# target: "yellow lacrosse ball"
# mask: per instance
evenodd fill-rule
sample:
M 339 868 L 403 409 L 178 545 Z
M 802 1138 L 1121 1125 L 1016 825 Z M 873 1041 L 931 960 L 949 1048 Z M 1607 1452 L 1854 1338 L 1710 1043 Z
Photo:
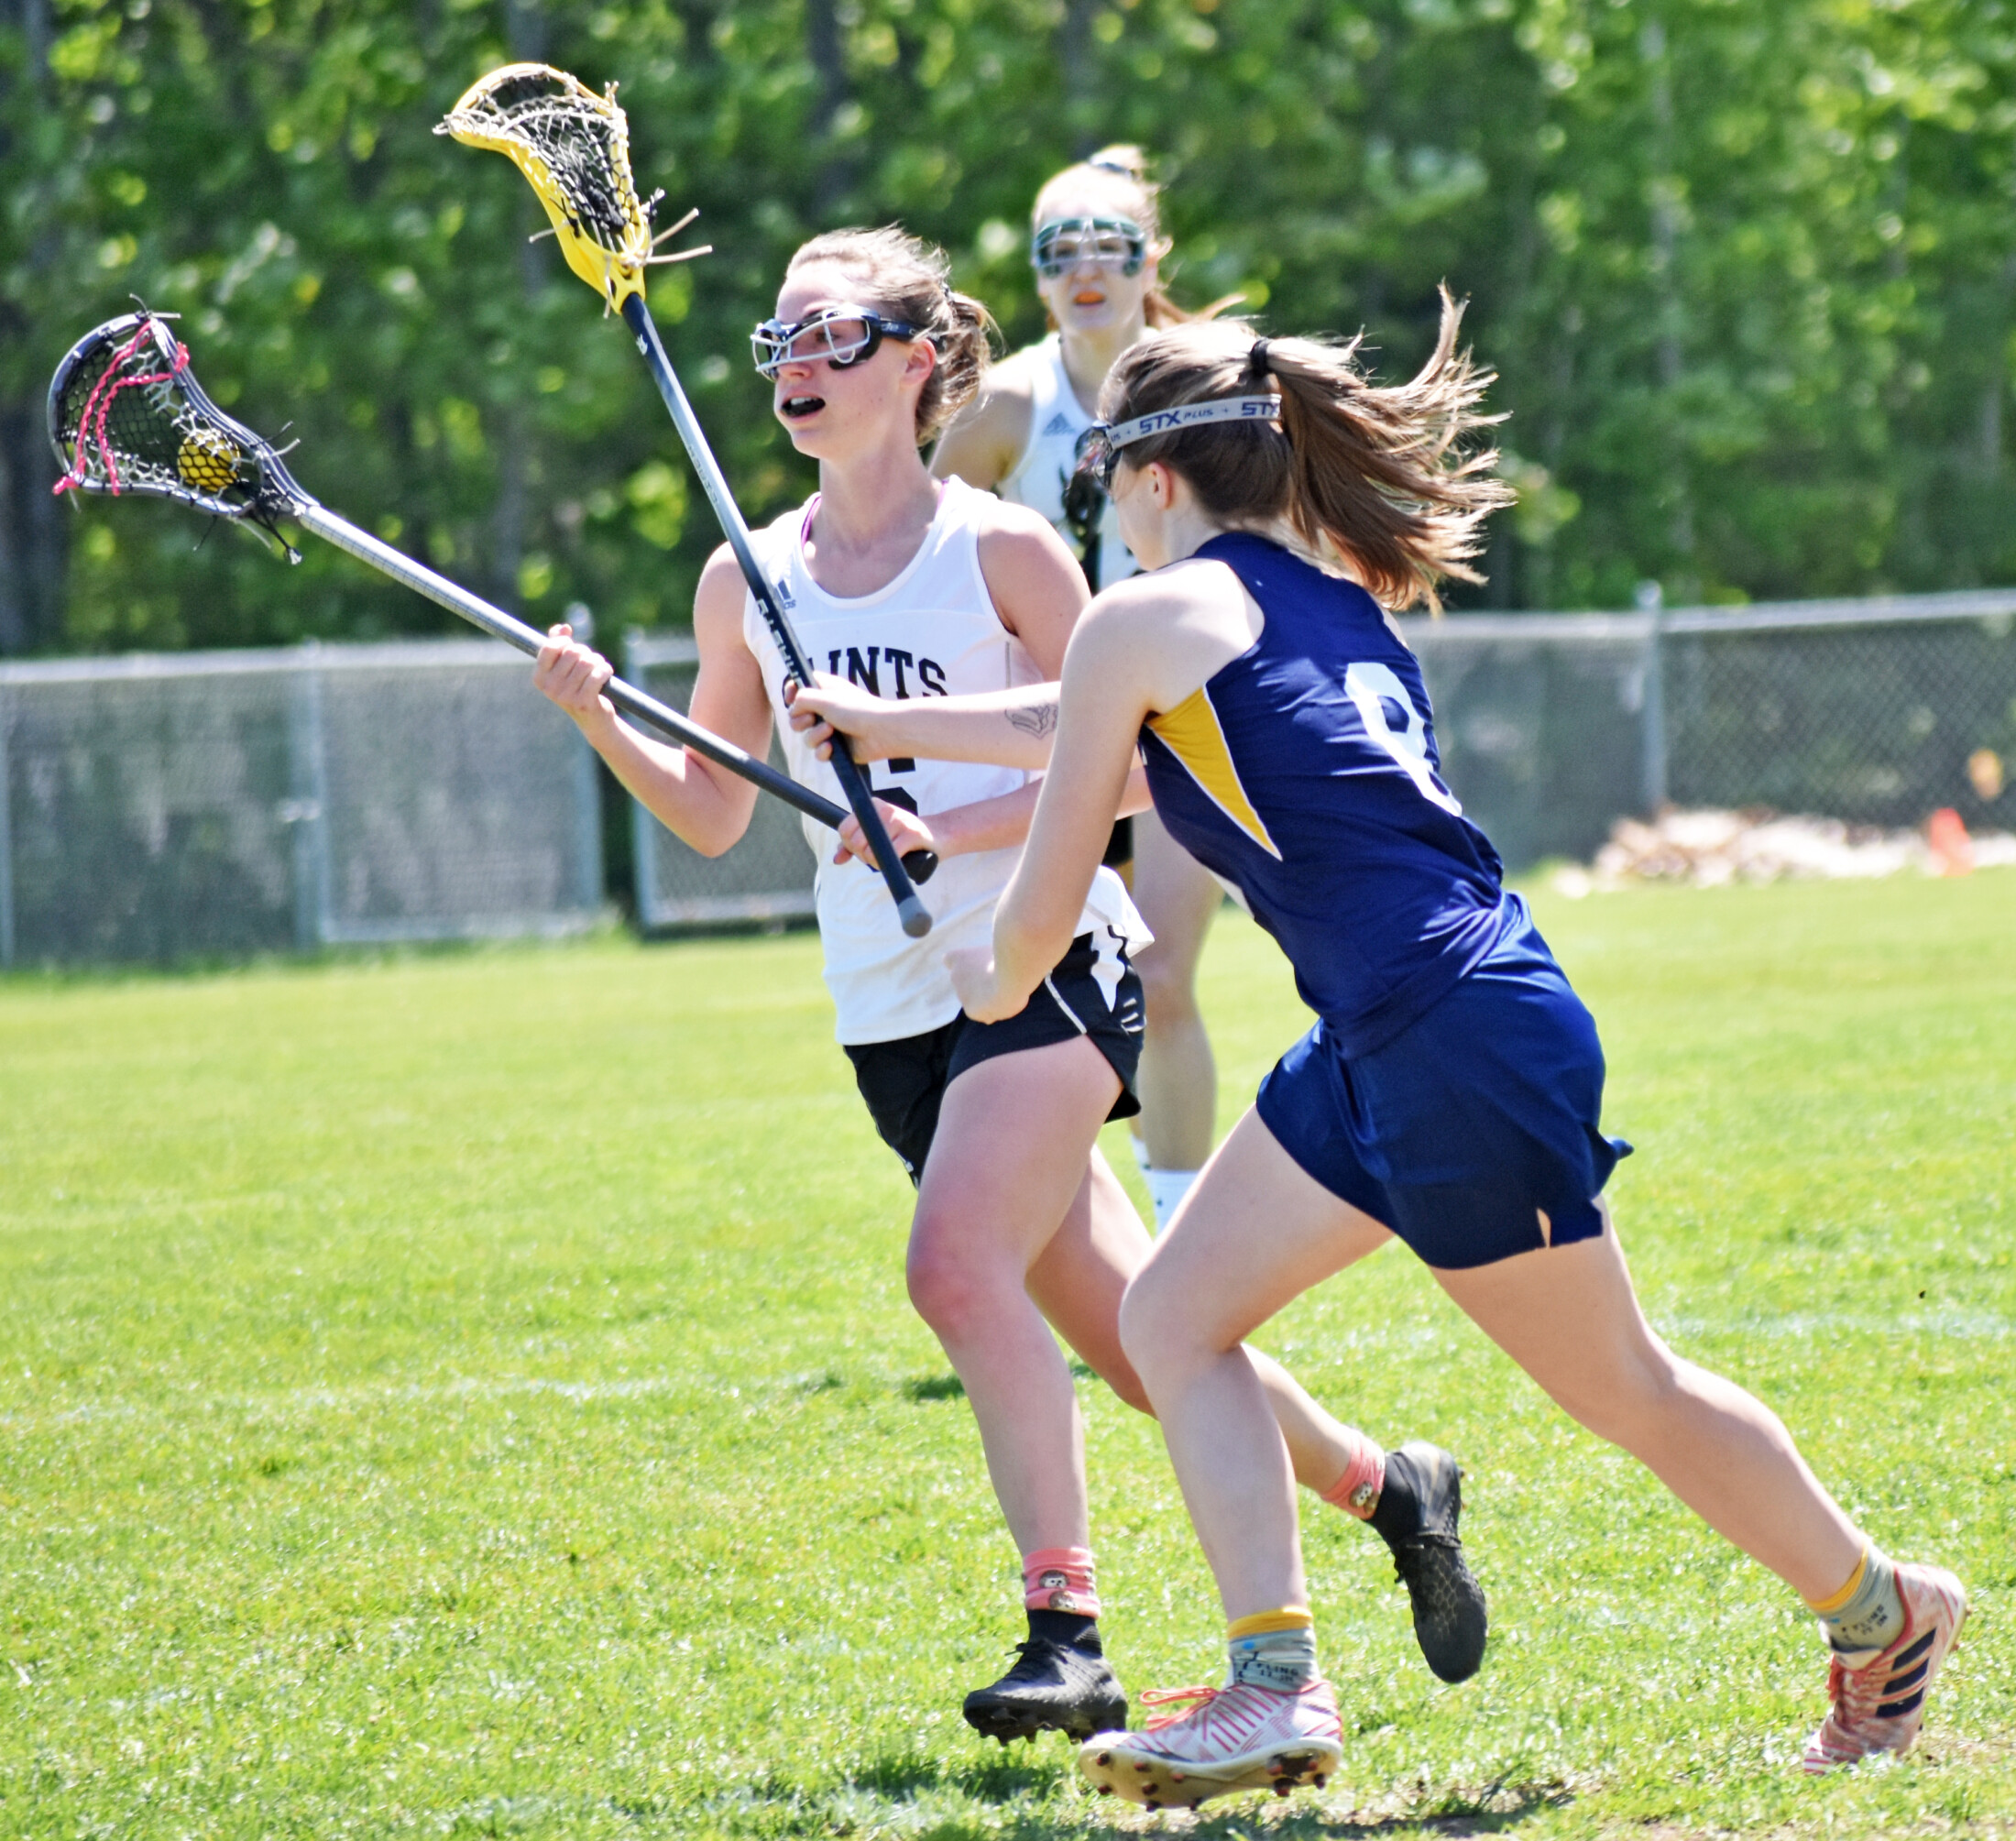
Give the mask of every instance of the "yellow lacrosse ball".
M 222 492 L 235 483 L 240 452 L 235 444 L 216 431 L 198 426 L 186 435 L 178 453 L 177 468 L 181 480 L 194 490 L 213 495 Z

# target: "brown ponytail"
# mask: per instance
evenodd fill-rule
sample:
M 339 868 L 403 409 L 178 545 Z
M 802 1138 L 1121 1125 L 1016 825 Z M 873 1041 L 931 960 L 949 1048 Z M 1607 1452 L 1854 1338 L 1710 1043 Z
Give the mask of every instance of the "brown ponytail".
M 916 407 L 916 438 L 920 446 L 935 438 L 978 393 L 990 359 L 993 321 L 982 303 L 948 287 L 949 260 L 943 250 L 893 225 L 873 229 L 848 228 L 822 234 L 799 247 L 787 267 L 787 274 L 821 261 L 852 270 L 861 281 L 860 304 L 926 329 L 938 359 L 921 393 Z
M 1512 490 L 1491 474 L 1499 457 L 1493 447 L 1464 452 L 1463 438 L 1503 419 L 1477 412 L 1493 377 L 1455 346 L 1462 312 L 1444 289 L 1439 344 L 1419 374 L 1404 385 L 1375 387 L 1355 363 L 1361 338 L 1345 343 L 1298 338 L 1256 340 L 1251 327 L 1237 322 L 1194 324 L 1152 334 L 1121 355 L 1105 382 L 1101 418 L 1113 423 L 1178 404 L 1276 390 L 1281 404 L 1279 430 L 1252 423 L 1203 423 L 1123 448 L 1122 463 L 1137 468 L 1160 460 L 1182 475 L 1209 515 L 1228 524 L 1264 526 L 1285 520 L 1309 549 L 1333 544 L 1381 605 L 1398 611 L 1422 599 L 1438 609 L 1437 578 L 1481 581 L 1467 562 L 1480 551 L 1482 524 L 1491 511 L 1514 502 Z

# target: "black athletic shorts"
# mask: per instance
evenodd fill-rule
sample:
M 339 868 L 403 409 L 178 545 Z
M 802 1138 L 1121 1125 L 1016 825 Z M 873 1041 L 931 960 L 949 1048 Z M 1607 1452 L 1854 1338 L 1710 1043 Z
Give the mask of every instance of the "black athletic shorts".
M 1141 1111 L 1135 1085 L 1144 1022 L 1141 983 L 1122 944 L 1108 928 L 1080 936 L 1017 1015 L 994 1024 L 976 1024 L 962 1013 L 943 1026 L 914 1036 L 879 1043 L 846 1046 L 862 1097 L 882 1137 L 902 1160 L 915 1185 L 919 1179 L 932 1142 L 945 1090 L 960 1072 L 994 1057 L 1088 1036 L 1112 1064 L 1123 1085 L 1107 1117 L 1128 1118 Z
M 1133 819 L 1131 816 L 1119 818 L 1115 821 L 1101 860 L 1103 865 L 1119 871 L 1132 861 L 1134 853 Z

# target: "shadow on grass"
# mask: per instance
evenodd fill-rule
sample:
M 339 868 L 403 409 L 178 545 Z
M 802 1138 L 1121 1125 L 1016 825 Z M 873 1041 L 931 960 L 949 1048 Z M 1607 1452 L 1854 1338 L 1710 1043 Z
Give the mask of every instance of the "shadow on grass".
M 1276 1841 L 1407 1841 L 1407 1837 L 1443 1837 L 1443 1841 L 1510 1834 L 1532 1817 L 1567 1805 L 1573 1797 L 1560 1785 L 1494 1785 L 1474 1795 L 1446 1792 L 1418 1807 L 1384 1811 L 1340 1811 L 1309 1807 L 1294 1799 L 1276 1803 L 1247 1796 L 1200 1814 L 1189 1832 L 1202 1841 L 1240 1841 L 1240 1837 L 1265 1836 Z M 1090 1836 L 1127 1831 L 1092 1827 L 1084 1832 Z
M 838 1785 L 816 1792 L 778 1783 L 751 1787 L 733 1799 L 749 1816 L 766 1807 L 773 1820 L 750 1833 L 904 1837 L 904 1841 L 1114 1841 L 1145 1833 L 1192 1836 L 1199 1841 L 1452 1841 L 1513 1833 L 1529 1818 L 1572 1803 L 1573 1794 L 1561 1783 L 1489 1783 L 1473 1791 L 1448 1790 L 1370 1809 L 1346 1808 L 1305 1796 L 1278 1800 L 1246 1793 L 1198 1812 L 1153 1813 L 1123 1803 L 1087 1797 L 1073 1768 L 1073 1747 L 1018 1748 L 994 1755 L 944 1759 L 903 1750 L 868 1759 Z
M 872 1793 L 890 1801 L 914 1801 L 924 1792 L 943 1791 L 992 1805 L 1053 1793 L 1071 1780 L 1072 1752 L 1060 1747 L 1039 1751 L 1035 1747 L 1020 1745 L 953 1759 L 927 1757 L 910 1752 L 887 1754 L 866 1761 L 845 1780 L 847 1789 Z
M 1215 1804 L 1193 1815 L 1169 1818 L 1107 1800 L 1042 1818 L 1033 1814 L 997 1831 L 1017 1841 L 1101 1841 L 1145 1833 L 1182 1834 L 1201 1841 L 1450 1841 L 1511 1834 L 1529 1819 L 1567 1804 L 1572 1798 L 1556 1786 L 1493 1786 L 1475 1798 L 1446 1794 L 1421 1807 L 1386 1811 L 1342 1810 L 1298 1797 L 1279 1800 L 1246 1793 Z
M 966 1397 L 964 1386 L 955 1373 L 907 1380 L 902 1384 L 902 1391 L 905 1397 L 915 1402 L 926 1402 Z
M 922 1377 L 915 1377 L 901 1384 L 901 1391 L 905 1397 L 915 1402 L 925 1402 L 964 1397 L 967 1392 L 956 1373 Z M 1081 1379 L 1098 1379 L 1094 1371 L 1082 1362 L 1073 1360 L 1068 1366 L 1074 1377 Z

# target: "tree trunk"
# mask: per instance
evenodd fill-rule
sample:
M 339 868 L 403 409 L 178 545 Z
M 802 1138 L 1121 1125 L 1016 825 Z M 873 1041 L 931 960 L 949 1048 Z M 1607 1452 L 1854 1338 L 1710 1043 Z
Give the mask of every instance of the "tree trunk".
M 1667 36 L 1662 23 L 1653 19 L 1643 27 L 1639 41 L 1640 56 L 1649 69 L 1653 131 L 1650 222 L 1653 268 L 1660 292 L 1657 306 L 1657 368 L 1660 386 L 1670 400 L 1683 378 L 1684 307 L 1678 268 L 1681 211 L 1674 145 L 1675 119 Z M 1667 495 L 1670 545 L 1681 565 L 1675 580 L 1681 600 L 1693 598 L 1696 536 L 1691 481 L 1680 442 L 1672 438 Z
M 1095 100 L 1097 78 L 1090 27 L 1098 0 L 1067 0 L 1058 30 L 1057 48 L 1071 131 L 1073 158 L 1082 159 L 1097 149 L 1101 139 L 1096 117 Z
M 1978 433 L 1980 472 L 1990 480 L 2000 477 L 2003 464 L 2003 400 L 2009 386 L 2007 359 L 2008 324 L 2011 294 L 2016 291 L 2016 255 L 2006 258 L 1997 277 L 1996 311 L 1989 323 L 1995 336 L 1986 343 L 1989 355 L 1989 375 L 1982 393 Z
M 528 411 L 520 395 L 502 410 L 498 419 L 499 483 L 491 523 L 491 597 L 506 607 L 516 606 L 529 518 L 529 488 L 532 464 Z M 514 61 L 543 62 L 547 57 L 548 31 L 542 0 L 507 0 L 507 40 Z M 544 244 L 520 243 L 519 278 L 529 324 L 532 302 L 545 281 Z M 544 225 L 545 218 L 535 199 L 525 192 L 518 201 L 518 231 L 522 239 Z
M 835 0 L 805 0 L 805 41 L 807 57 L 815 72 L 817 88 L 811 123 L 813 144 L 822 154 L 815 180 L 813 203 L 819 228 L 825 228 L 854 181 L 856 163 L 852 153 L 843 153 L 835 135 L 838 120 L 850 95 L 845 65 L 844 42 Z
M 51 495 L 60 474 L 48 443 L 41 380 L 14 376 L 0 399 L 0 654 L 19 653 L 52 646 L 61 632 L 68 547 L 67 509 Z M 20 32 L 25 54 L 22 71 L 0 89 L 0 108 L 12 115 L 23 103 L 30 115 L 46 98 L 50 26 L 48 0 L 0 0 L 0 22 Z M 26 261 L 31 292 L 55 260 L 54 232 L 46 226 L 34 231 Z M 0 301 L 0 335 L 17 349 L 28 335 L 30 321 L 17 301 Z M 17 175 L 14 183 L 25 190 L 33 191 L 32 175 Z M 26 97 L 6 93 L 16 83 L 26 87 Z M 16 150 L 0 142 L 0 159 Z

